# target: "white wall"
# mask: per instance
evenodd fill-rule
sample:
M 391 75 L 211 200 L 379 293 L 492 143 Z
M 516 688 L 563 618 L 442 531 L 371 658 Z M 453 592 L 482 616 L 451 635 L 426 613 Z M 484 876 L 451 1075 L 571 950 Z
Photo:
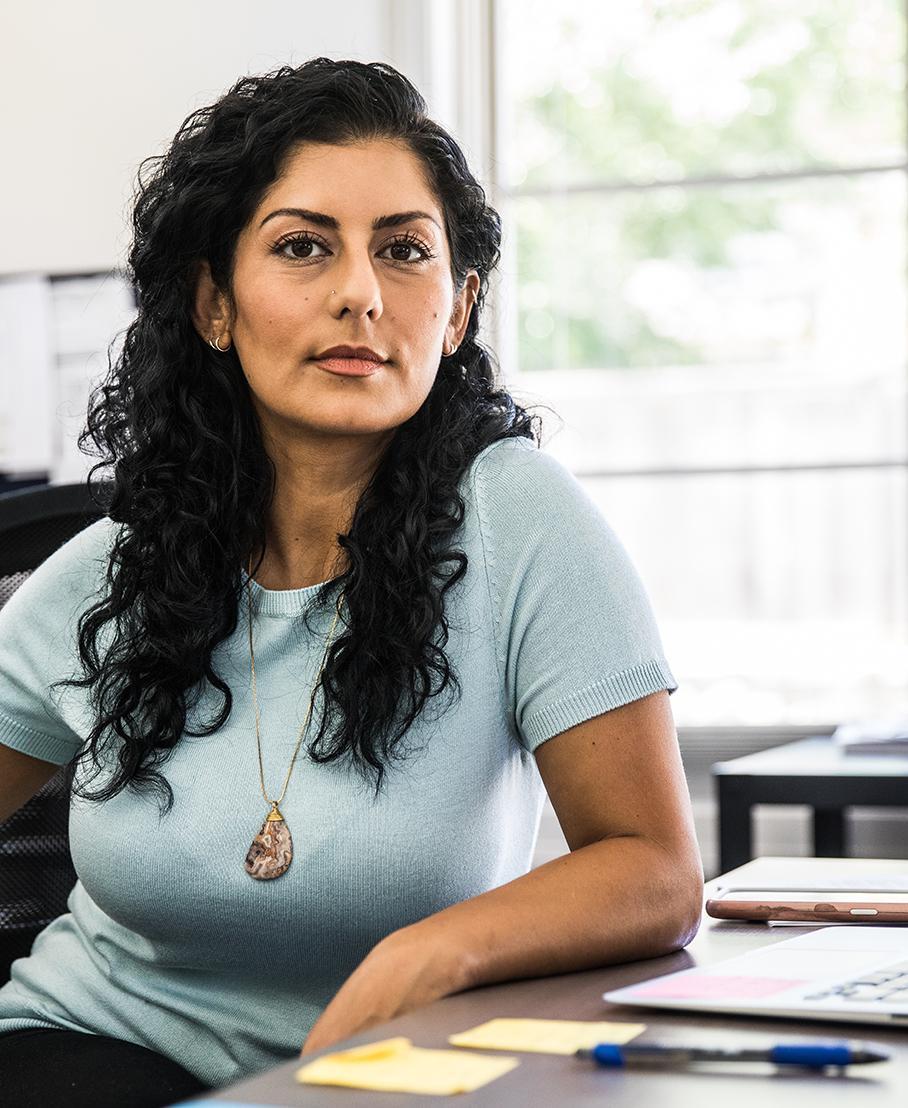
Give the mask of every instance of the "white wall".
M 33 271 L 61 274 L 110 269 L 123 263 L 129 240 L 128 214 L 136 170 L 143 157 L 162 152 L 188 112 L 213 101 L 242 74 L 264 72 L 283 64 L 298 64 L 315 55 L 399 64 L 391 57 L 390 6 L 383 0 L 348 0 L 336 5 L 285 0 L 157 0 L 152 4 L 124 0 L 46 0 L 39 4 L 7 3 L 0 10 L 0 71 L 3 75 L 0 117 L 4 171 L 0 177 L 0 274 Z

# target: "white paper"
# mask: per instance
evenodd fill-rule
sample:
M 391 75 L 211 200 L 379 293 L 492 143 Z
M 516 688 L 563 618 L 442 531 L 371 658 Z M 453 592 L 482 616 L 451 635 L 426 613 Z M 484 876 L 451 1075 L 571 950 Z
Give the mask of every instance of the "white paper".
M 39 475 L 48 472 L 52 464 L 53 442 L 51 411 L 53 392 L 53 321 L 50 282 L 46 275 L 31 274 L 0 279 L 0 470 L 13 476 Z
M 124 279 L 111 272 L 90 277 L 59 279 L 53 282 L 54 333 L 56 342 L 55 399 L 52 414 L 54 433 L 54 453 L 50 476 L 52 484 L 82 482 L 97 458 L 82 453 L 78 447 L 78 437 L 85 425 L 90 394 L 93 388 L 104 379 L 109 369 L 108 349 L 113 339 L 110 356 L 114 361 L 122 346 L 125 331 L 136 314 L 131 288 Z
M 908 745 L 908 710 L 902 712 L 839 725 L 833 734 L 834 741 L 844 746 L 857 746 L 874 743 Z

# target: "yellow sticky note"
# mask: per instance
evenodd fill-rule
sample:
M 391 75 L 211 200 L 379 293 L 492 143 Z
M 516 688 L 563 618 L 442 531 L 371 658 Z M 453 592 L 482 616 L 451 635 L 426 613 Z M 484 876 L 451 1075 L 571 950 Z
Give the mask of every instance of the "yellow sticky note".
M 460 1033 L 449 1036 L 448 1041 L 455 1046 L 548 1053 L 569 1055 L 582 1047 L 590 1047 L 601 1042 L 621 1044 L 628 1042 L 645 1030 L 645 1025 L 609 1022 L 505 1018 L 497 1018 Z
M 436 1094 L 452 1094 L 473 1091 L 509 1071 L 519 1064 L 519 1059 L 501 1056 L 492 1058 L 458 1051 L 414 1047 L 409 1038 L 397 1037 L 322 1056 L 296 1071 L 295 1078 L 299 1083 L 338 1086 L 384 1091 Z

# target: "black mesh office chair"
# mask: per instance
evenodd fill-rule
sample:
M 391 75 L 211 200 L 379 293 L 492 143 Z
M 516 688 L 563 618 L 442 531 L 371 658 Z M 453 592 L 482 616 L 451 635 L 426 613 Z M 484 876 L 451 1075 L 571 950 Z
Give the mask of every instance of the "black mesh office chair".
M 5 822 L 0 822 L 0 984 L 8 980 L 11 961 L 28 954 L 37 932 L 66 910 L 66 901 L 77 878 L 70 858 L 68 834 L 69 798 L 64 789 L 62 769 Z M 65 542 L 104 514 L 91 499 L 86 484 L 35 487 L 0 495 L 0 608 L 5 604 L 30 573 Z

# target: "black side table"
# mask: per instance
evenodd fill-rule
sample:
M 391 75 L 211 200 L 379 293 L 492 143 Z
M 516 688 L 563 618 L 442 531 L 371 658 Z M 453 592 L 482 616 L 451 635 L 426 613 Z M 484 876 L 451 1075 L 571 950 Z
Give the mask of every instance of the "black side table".
M 844 810 L 850 806 L 908 806 L 908 756 L 846 754 L 829 736 L 814 736 L 768 750 L 712 765 L 712 773 L 718 789 L 720 856 L 720 871 L 726 872 L 753 859 L 751 808 L 755 804 L 806 804 L 813 807 L 814 855 L 818 857 L 848 857 Z

